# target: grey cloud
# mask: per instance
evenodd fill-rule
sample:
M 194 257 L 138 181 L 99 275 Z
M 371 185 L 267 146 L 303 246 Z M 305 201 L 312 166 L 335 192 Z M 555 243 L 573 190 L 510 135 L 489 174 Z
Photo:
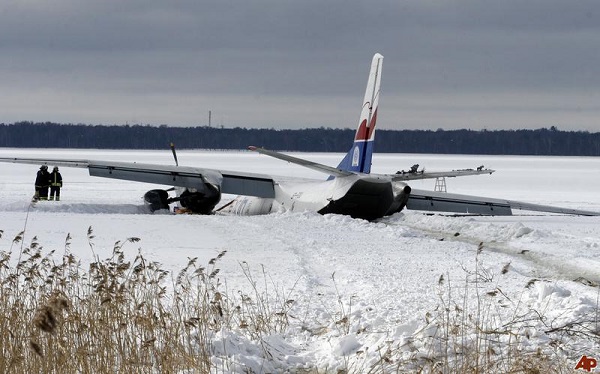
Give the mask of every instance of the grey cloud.
M 431 127 L 457 126 L 470 120 L 468 99 L 453 109 L 443 104 L 457 98 L 489 98 L 471 106 L 482 126 L 514 126 L 542 123 L 558 117 L 567 124 L 570 115 L 579 127 L 590 126 L 591 113 L 600 114 L 585 97 L 595 97 L 600 85 L 600 33 L 598 20 L 600 4 L 595 1 L 451 1 L 447 2 L 411 1 L 191 1 L 108 0 L 95 2 L 57 0 L 52 3 L 11 1 L 0 6 L 0 78 L 4 82 L 0 99 L 10 103 L 12 96 L 35 97 L 40 104 L 49 97 L 38 92 L 52 93 L 61 98 L 77 97 L 78 107 L 57 101 L 22 112 L 19 119 L 12 108 L 1 108 L 6 116 L 0 122 L 37 117 L 68 122 L 69 113 L 79 121 L 112 118 L 105 111 L 114 111 L 114 123 L 123 117 L 142 116 L 150 111 L 163 122 L 192 122 L 194 112 L 206 112 L 211 104 L 232 112 L 229 123 L 260 126 L 264 121 L 285 127 L 311 125 L 335 126 L 350 122 L 345 116 L 355 115 L 351 103 L 361 100 L 371 55 L 376 52 L 384 53 L 382 127 L 420 127 L 431 118 Z M 563 103 L 564 110 L 552 117 L 547 105 L 512 110 L 513 104 L 504 106 L 496 100 L 505 100 L 512 95 L 525 98 L 524 94 L 545 97 L 548 104 Z M 179 114 L 158 115 L 155 100 L 152 108 L 145 106 L 143 98 L 156 94 L 166 101 L 163 111 L 176 106 Z M 325 107 L 350 111 L 337 122 Z M 101 116 L 95 111 L 85 96 L 104 102 Z M 186 97 L 199 99 L 194 108 L 182 108 L 183 103 L 193 105 Z M 528 120 L 519 121 L 519 115 L 526 112 Z M 291 108 L 293 103 L 309 107 Z M 491 117 L 503 117 L 503 124 Z M 313 98 L 319 98 L 317 111 Z M 405 107 L 411 101 L 417 108 Z M 230 99 L 229 110 L 223 103 Z

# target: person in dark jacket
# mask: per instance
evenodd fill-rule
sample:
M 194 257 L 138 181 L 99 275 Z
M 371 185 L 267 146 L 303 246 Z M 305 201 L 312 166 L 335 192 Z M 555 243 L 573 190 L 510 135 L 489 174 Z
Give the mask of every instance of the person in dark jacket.
M 50 195 L 49 200 L 53 200 L 58 201 L 60 200 L 60 190 L 62 186 L 62 177 L 57 166 L 56 165 L 53 169 L 52 173 L 50 173 Z
M 42 165 L 37 173 L 35 183 L 35 191 L 34 200 L 48 200 L 48 191 L 50 183 L 50 174 L 46 165 Z

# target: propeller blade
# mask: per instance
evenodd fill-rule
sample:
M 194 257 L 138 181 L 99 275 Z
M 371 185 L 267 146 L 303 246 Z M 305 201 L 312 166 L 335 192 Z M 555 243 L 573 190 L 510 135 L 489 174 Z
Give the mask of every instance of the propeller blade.
M 170 147 L 172 151 L 176 166 L 178 166 L 178 161 L 175 149 L 175 146 L 173 142 L 171 142 L 170 145 Z

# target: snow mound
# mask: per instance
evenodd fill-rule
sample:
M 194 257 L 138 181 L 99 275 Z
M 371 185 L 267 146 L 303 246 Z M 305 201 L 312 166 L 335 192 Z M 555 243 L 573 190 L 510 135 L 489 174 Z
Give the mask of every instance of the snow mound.
M 244 335 L 230 330 L 222 329 L 212 336 L 210 340 L 211 347 L 213 372 L 244 373 L 267 373 L 284 372 L 294 368 L 301 368 L 306 365 L 305 358 L 298 355 L 299 350 L 292 346 L 281 335 L 267 335 L 255 340 L 251 339 Z

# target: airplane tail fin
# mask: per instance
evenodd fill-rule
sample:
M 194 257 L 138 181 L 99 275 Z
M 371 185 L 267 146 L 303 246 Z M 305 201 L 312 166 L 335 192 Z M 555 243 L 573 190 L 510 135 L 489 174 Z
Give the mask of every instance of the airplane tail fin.
M 378 103 L 380 94 L 380 88 L 383 56 L 377 52 L 373 57 L 365 94 L 363 102 L 359 125 L 356 132 L 354 142 L 352 147 L 338 166 L 338 168 L 347 171 L 363 173 L 370 173 L 371 164 L 374 142 L 374 137 L 377 114 Z

